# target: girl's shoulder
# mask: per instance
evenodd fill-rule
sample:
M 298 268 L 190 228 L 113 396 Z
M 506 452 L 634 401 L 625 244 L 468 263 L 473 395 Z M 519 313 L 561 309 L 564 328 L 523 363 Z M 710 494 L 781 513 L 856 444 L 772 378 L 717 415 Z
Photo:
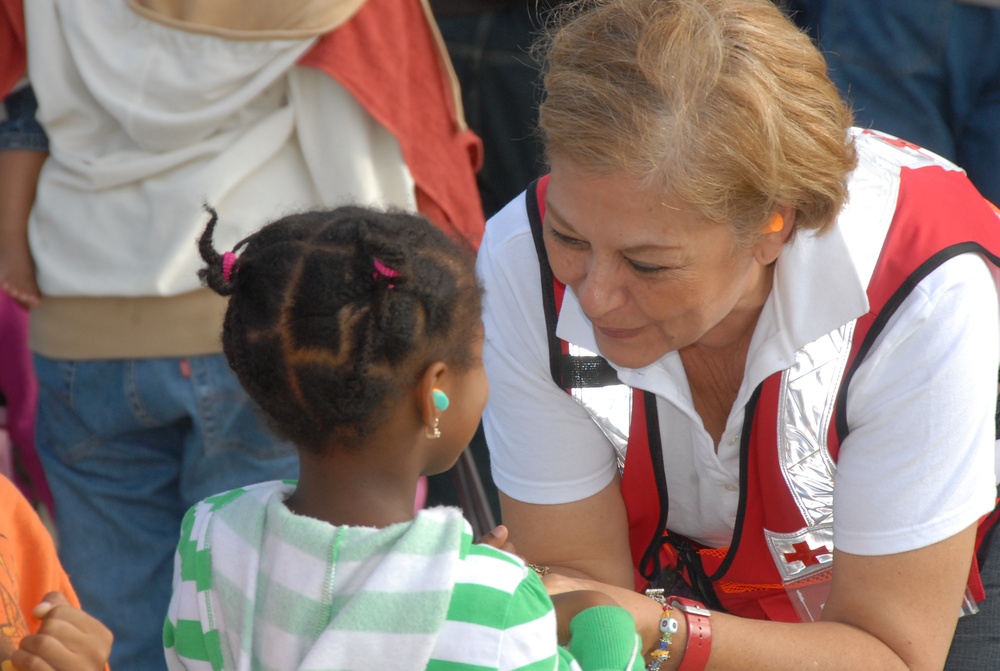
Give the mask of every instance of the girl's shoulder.
M 268 506 L 276 497 L 284 501 L 295 489 L 295 481 L 269 481 L 234 489 L 211 496 L 193 505 L 187 512 L 182 522 L 180 540 L 204 545 L 215 523 L 221 519 L 228 526 L 256 528 L 261 531 Z

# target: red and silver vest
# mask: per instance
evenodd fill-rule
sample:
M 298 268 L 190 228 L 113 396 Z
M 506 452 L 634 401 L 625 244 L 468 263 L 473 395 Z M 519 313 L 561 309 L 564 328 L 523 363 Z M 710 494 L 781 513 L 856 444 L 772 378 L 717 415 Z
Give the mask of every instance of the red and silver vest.
M 740 454 L 740 500 L 730 548 L 706 548 L 666 529 L 668 498 L 654 394 L 632 389 L 632 408 L 622 480 L 637 590 L 671 575 L 682 580 L 709 605 L 745 617 L 793 622 L 818 619 L 832 576 L 834 477 L 839 446 L 850 431 L 845 402 L 852 378 L 895 310 L 923 278 L 952 256 L 976 252 L 1000 267 L 1000 213 L 981 197 L 962 172 L 945 167 L 917 147 L 890 137 L 869 133 L 914 158 L 911 167 L 903 167 L 896 207 L 867 290 L 870 312 L 797 351 L 793 366 L 762 381 L 746 407 Z M 599 356 L 571 356 L 569 344 L 554 335 L 565 287 L 551 275 L 541 233 L 548 178 L 543 177 L 527 189 L 527 211 L 540 264 L 550 355 L 550 372 L 555 383 L 568 391 L 620 383 L 614 369 Z M 976 602 L 985 597 L 975 560 L 969 579 L 969 593 Z M 1000 512 L 996 510 L 980 522 L 977 549 Z

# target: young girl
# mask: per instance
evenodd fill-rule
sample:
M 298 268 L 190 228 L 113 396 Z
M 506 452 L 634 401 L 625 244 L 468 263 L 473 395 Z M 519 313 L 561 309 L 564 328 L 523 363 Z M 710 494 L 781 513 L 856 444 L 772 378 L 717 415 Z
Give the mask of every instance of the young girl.
M 489 546 L 473 544 L 470 527 L 457 509 L 441 508 L 412 512 L 418 477 L 450 469 L 475 432 L 488 392 L 481 360 L 480 292 L 471 257 L 421 217 L 345 206 L 335 210 L 292 215 L 272 223 L 221 255 L 212 247 L 215 211 L 200 241 L 204 281 L 218 293 L 230 296 L 223 331 L 224 351 L 234 371 L 275 427 L 299 448 L 301 474 L 298 482 L 268 482 L 211 497 L 191 509 L 185 519 L 177 554 L 173 596 L 163 634 L 169 669 L 241 670 L 502 669 L 579 668 L 570 653 L 557 645 L 556 613 L 539 577 L 516 557 Z M 569 649 L 584 669 L 642 669 L 642 657 L 631 616 L 597 593 L 579 592 L 557 597 L 560 622 L 571 620 Z

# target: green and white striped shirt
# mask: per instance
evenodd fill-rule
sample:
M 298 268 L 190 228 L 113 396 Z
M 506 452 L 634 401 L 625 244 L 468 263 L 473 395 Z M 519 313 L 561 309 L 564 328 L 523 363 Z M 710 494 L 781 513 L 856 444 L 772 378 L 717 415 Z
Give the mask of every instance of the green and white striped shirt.
M 213 496 L 191 508 L 184 520 L 175 565 L 174 591 L 163 633 L 167 663 L 170 671 L 368 671 L 381 668 L 445 671 L 592 669 L 642 669 L 642 660 L 630 614 L 615 608 L 591 608 L 575 618 L 572 651 L 580 657 L 581 664 L 557 644 L 554 608 L 540 580 L 519 558 L 485 545 L 474 545 L 470 527 L 456 508 L 422 510 L 413 521 L 380 528 L 338 526 L 292 513 L 283 503 L 294 490 L 294 482 L 269 482 Z

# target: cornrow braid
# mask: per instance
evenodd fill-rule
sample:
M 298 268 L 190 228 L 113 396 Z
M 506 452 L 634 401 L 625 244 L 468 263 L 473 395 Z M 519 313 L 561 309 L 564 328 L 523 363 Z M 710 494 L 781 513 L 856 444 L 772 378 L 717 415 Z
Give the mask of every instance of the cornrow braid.
M 349 206 L 287 216 L 262 228 L 237 245 L 242 252 L 228 280 L 222 276 L 222 256 L 211 245 L 217 217 L 213 214 L 198 244 L 205 266 L 198 275 L 219 294 L 230 296 L 223 328 L 223 346 L 227 359 L 248 393 L 262 408 L 277 431 L 303 448 L 321 452 L 333 439 L 342 444 L 372 431 L 394 400 L 408 390 L 431 361 L 442 360 L 461 371 L 474 363 L 470 337 L 480 321 L 480 289 L 475 277 L 472 250 L 454 242 L 419 215 Z

